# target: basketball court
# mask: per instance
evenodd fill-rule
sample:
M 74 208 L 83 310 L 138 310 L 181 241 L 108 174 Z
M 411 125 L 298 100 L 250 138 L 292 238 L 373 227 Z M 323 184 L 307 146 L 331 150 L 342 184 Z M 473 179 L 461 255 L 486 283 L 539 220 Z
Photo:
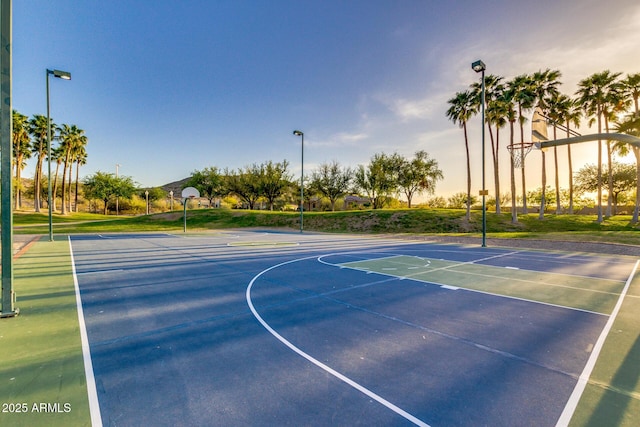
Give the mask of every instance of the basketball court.
M 637 305 L 640 291 L 632 286 L 637 259 L 629 257 L 439 244 L 357 236 L 261 231 L 230 231 L 204 234 L 156 234 L 71 236 L 70 242 L 85 321 L 95 384 L 93 411 L 99 411 L 102 425 L 552 425 L 575 414 L 592 421 L 598 417 L 581 409 L 584 386 L 600 356 L 604 340 L 618 329 L 611 330 L 621 306 L 629 301 Z M 631 413 L 639 406 L 633 389 L 619 392 Z M 586 385 L 591 397 L 596 395 L 593 379 Z M 621 365 L 638 380 L 638 370 Z M 610 393 L 612 387 L 595 384 Z

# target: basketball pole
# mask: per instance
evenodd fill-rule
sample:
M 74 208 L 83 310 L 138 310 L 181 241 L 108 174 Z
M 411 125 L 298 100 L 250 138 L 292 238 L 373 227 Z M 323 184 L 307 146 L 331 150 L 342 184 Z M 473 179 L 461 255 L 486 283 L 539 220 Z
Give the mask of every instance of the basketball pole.
M 14 273 L 13 268 L 13 215 L 12 174 L 12 75 L 12 0 L 0 0 L 0 27 L 1 47 L 0 58 L 0 89 L 2 100 L 0 108 L 0 168 L 1 182 L 0 186 L 1 230 L 1 299 L 0 318 L 15 317 L 20 311 L 14 307 L 15 297 L 13 286 Z

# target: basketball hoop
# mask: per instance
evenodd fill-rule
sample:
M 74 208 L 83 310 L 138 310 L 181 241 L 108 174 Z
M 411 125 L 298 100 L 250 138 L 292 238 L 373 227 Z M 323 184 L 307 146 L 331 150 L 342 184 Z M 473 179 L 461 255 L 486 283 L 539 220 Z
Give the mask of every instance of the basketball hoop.
M 526 155 L 532 150 L 534 144 L 531 142 L 525 142 L 521 143 L 515 143 L 507 146 L 513 160 L 514 168 L 521 168 L 523 167 Z

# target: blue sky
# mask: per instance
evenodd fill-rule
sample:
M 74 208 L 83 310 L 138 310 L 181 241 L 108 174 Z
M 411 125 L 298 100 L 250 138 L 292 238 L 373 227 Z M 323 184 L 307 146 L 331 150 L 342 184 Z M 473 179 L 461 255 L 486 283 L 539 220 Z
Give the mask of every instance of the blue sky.
M 548 68 L 562 71 L 563 93 L 574 94 L 578 80 L 606 69 L 627 74 L 640 72 L 640 5 L 636 0 L 474 1 L 350 0 L 246 1 L 236 0 L 132 1 L 22 0 L 13 2 L 13 107 L 25 115 L 46 114 L 45 69 L 59 69 L 72 72 L 72 81 L 51 80 L 51 116 L 56 123 L 77 124 L 88 135 L 88 163 L 81 171 L 81 177 L 102 170 L 129 176 L 143 186 L 157 186 L 189 176 L 192 171 L 209 166 L 237 168 L 256 162 L 289 160 L 292 174 L 300 172 L 300 139 L 292 135 L 294 128 L 305 132 L 305 172 L 333 159 L 350 166 L 367 163 L 375 152 L 397 152 L 408 157 L 422 148 L 438 161 L 445 178 L 435 189 L 438 196 L 465 190 L 464 143 L 461 130 L 446 119 L 447 100 L 479 78 L 469 65 L 481 57 L 490 72 L 507 78 Z M 480 185 L 480 121 L 471 121 L 474 194 Z M 576 152 L 578 168 L 586 162 L 594 163 L 593 144 Z M 529 187 L 539 186 L 539 167 L 530 167 Z M 503 188 L 508 188 L 508 163 L 505 159 Z M 33 159 L 23 175 L 33 176 Z M 530 153 L 532 166 L 539 160 L 539 153 Z

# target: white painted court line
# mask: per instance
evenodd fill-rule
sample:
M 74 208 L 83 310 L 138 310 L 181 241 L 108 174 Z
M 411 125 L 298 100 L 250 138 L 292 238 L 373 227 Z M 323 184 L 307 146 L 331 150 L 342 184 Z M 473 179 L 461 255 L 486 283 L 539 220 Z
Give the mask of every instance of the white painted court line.
M 262 325 L 267 331 L 293 351 L 315 365 L 359 391 L 418 426 L 429 427 L 429 425 L 361 385 L 314 358 L 297 347 L 283 337 L 270 326 L 259 314 L 252 303 L 251 296 L 251 290 L 255 282 L 259 277 L 268 272 L 281 266 L 304 260 L 316 258 L 318 256 L 311 256 L 283 262 L 270 267 L 257 274 L 250 282 L 246 290 L 246 300 L 249 307 L 254 316 Z
M 77 277 L 73 252 L 70 235 L 68 238 L 73 278 L 76 297 L 76 301 L 83 356 L 88 397 L 91 421 L 92 427 L 102 427 L 102 422 L 100 414 L 100 410 L 95 380 L 87 334 L 79 288 Z
M 97 270 L 89 271 L 78 273 L 75 274 L 78 276 L 84 275 L 99 274 L 107 274 L 117 272 L 121 272 L 125 270 L 123 269 L 114 269 L 112 270 Z M 75 265 L 74 268 L 75 270 Z
M 598 339 L 583 371 L 579 378 L 577 383 L 555 427 L 561 427 L 568 426 L 591 375 L 603 346 L 606 339 L 614 323 L 627 292 L 633 278 L 640 264 L 640 260 L 638 260 L 626 282 L 615 307 Z

